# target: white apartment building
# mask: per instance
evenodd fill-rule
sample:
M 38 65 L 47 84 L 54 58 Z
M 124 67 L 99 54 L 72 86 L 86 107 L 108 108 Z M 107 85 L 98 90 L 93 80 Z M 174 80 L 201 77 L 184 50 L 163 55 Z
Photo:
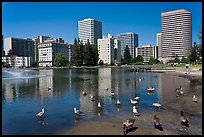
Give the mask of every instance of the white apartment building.
M 49 67 L 53 66 L 54 61 L 56 54 L 60 52 L 64 53 L 68 60 L 69 55 L 69 51 L 68 44 L 64 43 L 52 42 L 44 42 L 39 44 L 38 45 L 39 60 L 38 62 L 40 67 L 44 67 L 49 66 Z
M 169 58 L 181 57 L 185 56 L 183 57 L 189 56 L 192 46 L 192 17 L 191 12 L 181 9 L 182 10 L 178 10 L 167 12 L 161 13 L 162 19 L 161 46 L 161 57 L 165 60 Z
M 133 32 L 129 32 L 125 33 L 122 33 L 117 35 L 119 41 L 120 39 L 121 43 L 121 53 L 122 57 L 124 57 L 124 53 L 126 45 L 128 45 L 128 46 L 130 53 L 131 57 L 133 58 L 137 57 L 135 55 L 135 48 L 138 47 L 138 35 Z
M 90 44 L 97 44 L 97 39 L 102 38 L 102 22 L 100 22 L 90 18 L 85 19 L 80 21 L 78 21 L 78 30 L 79 40 L 82 41 L 83 44 L 87 43 L 87 40 L 89 40 Z
M 108 36 L 103 36 L 103 38 L 102 39 L 98 39 L 98 48 L 99 60 L 103 61 L 104 65 L 105 64 L 111 65 L 111 63 L 120 63 L 121 58 L 120 55 L 121 54 L 120 51 L 120 41 L 116 39 L 114 39 L 112 35 L 108 34 Z
M 158 57 L 158 46 L 144 45 L 142 46 L 141 46 L 137 48 L 136 49 L 136 57 L 139 55 L 143 57 L 144 63 L 148 63 L 151 57 L 155 58 L 156 60 Z
M 31 67 L 32 59 L 31 57 L 20 57 L 16 56 L 14 57 L 2 57 L 2 64 L 8 64 L 13 67 Z

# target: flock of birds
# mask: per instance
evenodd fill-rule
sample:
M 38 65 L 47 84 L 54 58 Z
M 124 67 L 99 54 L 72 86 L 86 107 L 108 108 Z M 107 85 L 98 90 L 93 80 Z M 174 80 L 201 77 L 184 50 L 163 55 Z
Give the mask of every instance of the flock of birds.
M 140 114 L 138 110 L 139 107 L 139 103 L 140 97 L 136 96 L 133 100 L 131 99 L 130 98 L 130 102 L 132 105 L 132 111 L 135 117 L 136 116 L 140 116 Z M 182 127 L 185 131 L 186 130 L 188 129 L 185 127 L 189 127 L 189 122 L 188 118 L 184 115 L 184 111 L 181 111 L 180 115 L 180 119 Z M 127 118 L 123 123 L 124 132 L 128 129 L 133 127 L 135 120 L 134 118 Z M 163 129 L 161 125 L 160 118 L 158 118 L 155 114 L 153 118 L 152 118 L 154 125 L 155 128 L 161 130 L 159 131 L 163 131 Z M 185 96 L 182 88 L 181 86 L 175 90 L 177 93 L 176 97 L 179 97 L 181 95 Z M 78 115 L 79 116 L 85 116 L 84 112 L 81 111 L 76 108 L 74 108 L 74 114 Z M 37 113 L 36 116 L 37 117 L 43 117 L 45 114 L 45 110 L 46 109 L 42 108 L 41 112 Z M 193 102 L 197 103 L 198 101 L 197 97 L 194 94 L 192 98 Z M 147 89 L 148 93 L 153 93 L 154 89 L 153 87 Z M 159 103 L 153 103 L 152 105 L 158 107 L 159 109 L 162 105 Z M 90 95 L 90 97 L 91 101 L 95 101 L 96 99 L 97 98 L 93 95 Z M 99 101 L 97 105 L 97 106 L 99 109 L 103 109 L 103 107 Z M 121 104 L 121 103 L 118 98 L 118 100 L 115 103 L 115 105 L 120 106 Z M 113 98 L 116 94 L 115 92 L 111 92 L 111 96 L 113 96 Z M 87 94 L 87 92 L 83 91 L 82 93 L 85 97 Z M 138 78 L 139 82 L 140 82 L 145 78 Z M 48 89 L 49 90 L 51 90 L 50 86 Z M 104 89 L 108 91 L 108 88 Z

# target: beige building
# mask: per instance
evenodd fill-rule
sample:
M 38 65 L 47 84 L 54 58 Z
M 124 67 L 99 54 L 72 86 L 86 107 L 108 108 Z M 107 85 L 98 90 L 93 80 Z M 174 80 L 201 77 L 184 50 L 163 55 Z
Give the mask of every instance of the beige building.
M 144 45 L 142 46 L 141 46 L 137 48 L 136 49 L 136 58 L 139 54 L 140 55 L 143 57 L 144 63 L 148 63 L 151 57 L 155 58 L 156 60 L 158 57 L 158 46 Z
M 163 58 L 165 62 L 166 61 L 169 59 L 177 57 L 185 57 L 189 56 L 191 50 L 192 44 L 192 16 L 191 12 L 181 9 L 182 10 L 178 10 L 167 12 L 161 13 L 162 19 L 162 23 L 161 42 L 161 58 Z

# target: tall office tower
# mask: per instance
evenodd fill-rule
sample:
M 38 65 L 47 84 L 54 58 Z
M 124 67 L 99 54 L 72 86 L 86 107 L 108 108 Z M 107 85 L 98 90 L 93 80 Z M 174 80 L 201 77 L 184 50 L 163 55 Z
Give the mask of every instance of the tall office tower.
M 161 57 L 164 58 L 168 59 L 176 57 L 185 57 L 189 55 L 192 47 L 192 16 L 191 12 L 181 9 L 182 10 L 178 10 L 167 12 L 161 13 L 162 19 L 161 46 Z
M 90 44 L 97 44 L 97 39 L 102 38 L 102 23 L 93 19 L 89 18 L 79 21 L 78 22 L 78 32 L 79 40 L 83 42 L 83 44 L 87 43 L 87 40 L 89 40 Z
M 131 57 L 134 58 L 135 58 L 135 48 L 138 47 L 138 35 L 133 32 L 130 32 L 126 33 L 122 33 L 117 35 L 119 41 L 120 39 L 121 43 L 121 53 L 122 57 L 124 57 L 124 53 L 126 45 L 128 45 L 130 52 Z
M 156 44 L 157 42 L 156 46 L 158 47 L 158 58 L 161 58 L 161 33 L 157 33 Z
M 19 38 L 15 38 L 9 37 L 11 38 L 5 38 L 4 45 L 5 43 L 5 51 L 7 56 L 10 49 L 11 50 L 12 50 L 16 56 L 28 57 L 32 57 L 33 60 L 34 58 L 34 41 L 32 39 L 26 38 L 27 39 Z

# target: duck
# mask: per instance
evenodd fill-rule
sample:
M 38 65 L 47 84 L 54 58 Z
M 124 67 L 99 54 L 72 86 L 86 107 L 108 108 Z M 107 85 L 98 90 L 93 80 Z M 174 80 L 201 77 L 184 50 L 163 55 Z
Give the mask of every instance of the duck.
M 87 95 L 87 92 L 83 91 L 82 93 L 83 95 Z
M 128 133 L 127 132 L 127 129 L 133 128 L 135 120 L 134 118 L 129 118 L 124 121 L 123 122 L 123 126 L 124 134 Z
M 98 102 L 98 108 L 103 109 L 103 108 L 100 102 Z
M 111 92 L 111 96 L 115 96 L 117 94 L 115 92 Z
M 153 103 L 152 106 L 155 106 L 159 108 L 162 106 L 160 103 Z
M 75 108 L 74 109 L 74 114 L 81 116 L 84 116 L 85 115 L 82 111 L 78 110 Z
M 140 116 L 140 114 L 136 108 L 136 106 L 133 106 L 132 108 L 132 112 L 133 112 L 135 116 Z
M 150 91 L 154 91 L 154 90 L 153 86 L 152 88 L 149 88 L 146 90 Z
M 45 114 L 45 110 L 46 109 L 42 108 L 42 111 L 37 114 L 36 113 L 36 117 L 41 117 Z
M 95 101 L 95 96 L 91 95 L 90 94 L 91 101 Z
M 189 127 L 189 122 L 188 118 L 184 115 L 184 111 L 182 110 L 180 114 L 180 118 L 182 127 L 184 128 Z
M 155 128 L 161 130 L 159 131 L 163 131 L 163 129 L 161 125 L 160 120 L 156 115 L 154 115 L 153 120 L 154 126 Z
M 138 97 L 135 97 L 135 100 L 138 101 L 140 100 L 140 97 L 136 96 Z
M 138 101 L 134 100 L 134 102 L 131 98 L 130 101 L 133 105 L 140 103 Z
M 118 99 L 117 102 L 116 101 L 115 105 L 121 105 L 121 103 Z
M 193 102 L 197 103 L 198 100 L 196 96 L 194 94 L 192 100 L 193 98 Z

